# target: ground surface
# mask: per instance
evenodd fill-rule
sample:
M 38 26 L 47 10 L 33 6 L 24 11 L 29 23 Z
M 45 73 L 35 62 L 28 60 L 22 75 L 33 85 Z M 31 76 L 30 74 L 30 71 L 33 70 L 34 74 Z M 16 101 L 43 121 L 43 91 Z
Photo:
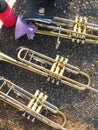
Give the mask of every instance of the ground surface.
M 64 85 L 56 86 L 52 84 L 48 83 L 46 83 L 46 78 L 36 74 L 7 63 L 1 62 L 0 65 L 0 75 L 10 80 L 21 87 L 31 92 L 32 93 L 34 93 L 36 89 L 38 89 L 48 94 L 48 101 L 55 105 L 66 114 L 67 118 L 67 123 L 65 127 L 69 130 L 98 130 L 98 94 L 96 94 L 90 91 L 80 92 L 77 90 L 71 88 Z M 29 41 L 26 36 L 23 37 L 17 40 L 15 40 L 14 35 L 15 27 L 9 29 L 4 27 L 3 26 L 0 32 L 0 46 L 2 51 L 6 54 L 16 59 L 17 55 L 17 53 L 16 49 L 21 46 L 24 46 L 51 57 L 55 58 L 56 54 L 62 55 L 68 58 L 69 58 L 69 63 L 80 68 L 82 70 L 90 75 L 92 83 L 92 86 L 97 89 L 98 87 L 98 45 L 90 44 L 83 44 L 85 45 L 80 44 L 72 43 L 64 39 L 61 39 L 61 44 L 57 51 L 56 49 L 55 51 L 55 46 L 56 38 L 46 36 L 36 35 L 34 39 Z M 8 105 L 0 101 L 0 130 L 51 130 L 53 129 L 45 125 L 39 121 L 35 121 L 34 124 L 33 124 L 22 117 L 20 113 L 15 109 Z M 73 0 L 69 2 L 70 1 L 64 0 L 58 0 L 57 5 L 57 16 L 68 18 L 72 18 L 73 19 L 76 14 L 83 15 L 81 16 L 86 16 L 89 20 L 89 22 L 98 23 L 97 18 L 98 20 L 98 8 L 97 10 L 98 1 L 96 0 L 95 1 L 91 0 L 89 4 L 89 0 Z M 25 1 L 21 0 L 17 0 L 13 7 L 13 11 L 15 12 L 16 16 L 17 17 L 22 11 L 24 9 Z

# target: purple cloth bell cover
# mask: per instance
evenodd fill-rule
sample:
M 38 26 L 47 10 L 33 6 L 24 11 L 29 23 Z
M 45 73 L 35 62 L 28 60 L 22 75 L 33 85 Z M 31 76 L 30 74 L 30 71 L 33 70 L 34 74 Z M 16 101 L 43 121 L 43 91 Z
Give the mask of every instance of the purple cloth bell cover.
M 27 34 L 27 36 L 29 40 L 32 39 L 32 41 L 35 35 L 34 33 L 35 33 L 38 27 L 31 23 L 31 24 L 24 23 L 26 22 L 22 20 L 21 17 L 22 16 L 18 16 L 15 29 L 15 38 L 16 40 L 26 34 Z

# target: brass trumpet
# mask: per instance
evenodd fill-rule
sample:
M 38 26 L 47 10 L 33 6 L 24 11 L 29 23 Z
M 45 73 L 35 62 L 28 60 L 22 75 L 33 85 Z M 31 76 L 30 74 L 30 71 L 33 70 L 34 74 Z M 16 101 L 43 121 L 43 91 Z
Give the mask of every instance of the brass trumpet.
M 68 63 L 68 59 L 64 58 L 64 57 L 57 55 L 55 59 L 49 57 L 34 51 L 24 47 L 20 47 L 17 55 L 19 60 L 16 60 L 8 56 L 1 52 L 0 53 L 0 60 L 8 62 L 15 65 L 23 68 L 36 73 L 41 75 L 47 77 L 47 81 L 51 81 L 52 83 L 56 83 L 58 86 L 60 82 L 71 87 L 75 88 L 79 90 L 84 90 L 89 89 L 94 91 L 97 92 L 95 89 L 90 87 L 91 82 L 90 77 L 87 73 L 83 72 L 78 68 Z M 85 78 L 86 78 L 87 82 L 88 83 L 83 83 L 76 81 L 68 76 L 68 74 L 66 77 L 66 73 L 75 74 L 73 75 L 78 76 L 80 75 Z
M 77 15 L 75 18 L 75 20 L 72 20 L 58 17 L 54 17 L 52 23 L 48 24 L 39 22 L 34 22 L 36 26 L 37 24 L 38 28 L 38 31 L 37 29 L 36 33 L 46 35 L 57 37 L 58 37 L 57 42 L 60 42 L 59 38 L 63 38 L 70 39 L 73 41 L 71 42 L 84 43 L 91 43 L 98 44 L 98 34 L 97 36 L 98 30 L 98 26 L 97 24 L 89 23 L 88 22 L 86 17 L 82 17 Z
M 38 90 L 37 89 L 34 95 L 21 88 L 10 81 L 2 77 L 0 77 L 0 100 L 1 100 L 16 108 L 20 111 L 23 112 L 23 117 L 27 117 L 27 119 L 32 121 L 33 123 L 35 119 L 35 118 L 48 125 L 56 129 L 65 130 L 64 126 L 66 123 L 66 117 L 57 107 L 46 101 L 47 99 L 47 95 L 46 95 L 42 92 L 41 92 Z M 63 121 L 62 125 L 55 122 L 50 119 L 44 115 L 41 114 L 43 110 L 47 110 L 51 113 L 53 114 L 51 115 L 59 115 L 62 119 L 62 123 Z

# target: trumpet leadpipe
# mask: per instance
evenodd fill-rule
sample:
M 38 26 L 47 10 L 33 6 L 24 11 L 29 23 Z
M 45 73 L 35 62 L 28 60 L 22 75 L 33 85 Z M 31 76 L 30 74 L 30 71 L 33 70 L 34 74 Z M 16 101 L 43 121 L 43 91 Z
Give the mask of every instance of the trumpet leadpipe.
M 65 130 L 64 126 L 66 123 L 66 116 L 60 111 L 59 110 L 57 107 L 46 101 L 47 97 L 47 95 L 45 95 L 41 92 L 38 90 L 36 91 L 34 95 L 21 88 L 10 81 L 2 77 L 0 77 L 0 84 L 2 87 L 0 90 L 0 100 L 1 100 L 16 108 L 20 111 L 24 112 L 23 116 L 25 117 L 27 112 L 28 116 L 27 119 L 29 119 L 33 116 L 35 118 L 36 118 L 42 122 L 56 129 Z M 59 124 L 45 116 L 41 114 L 43 109 L 45 108 L 53 114 L 59 115 L 62 119 L 62 124 Z M 19 92 L 20 98 L 16 98 L 15 96 L 17 96 L 16 91 L 17 90 L 18 94 Z M 11 90 L 11 91 L 9 94 L 8 91 Z M 34 99 L 34 103 L 33 101 L 32 99 Z M 24 101 L 25 98 L 25 103 Z M 13 85 L 13 89 L 12 87 Z M 21 97 L 21 101 L 20 99 Z M 34 109 L 33 107 L 34 105 Z

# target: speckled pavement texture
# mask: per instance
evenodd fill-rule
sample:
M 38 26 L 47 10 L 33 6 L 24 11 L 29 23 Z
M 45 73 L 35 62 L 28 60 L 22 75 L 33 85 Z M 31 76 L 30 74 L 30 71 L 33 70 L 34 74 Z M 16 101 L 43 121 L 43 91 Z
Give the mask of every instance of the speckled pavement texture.
M 62 84 L 58 86 L 46 82 L 46 78 L 42 76 L 28 71 L 13 65 L 5 62 L 1 62 L 0 65 L 0 75 L 10 80 L 21 87 L 32 93 L 33 93 L 38 89 L 44 92 L 48 95 L 48 101 L 55 105 L 56 106 L 66 114 L 67 118 L 67 123 L 65 127 L 69 130 L 98 130 L 98 94 L 94 93 L 90 91 L 85 91 L 81 92 L 77 90 Z M 8 55 L 16 59 L 17 59 L 17 51 L 16 49 L 21 46 L 24 46 L 33 50 L 41 53 L 53 58 L 55 58 L 56 54 L 66 57 L 69 59 L 69 63 L 80 68 L 83 71 L 89 74 L 91 78 L 91 86 L 97 89 L 98 89 L 98 45 L 92 44 L 81 44 L 73 43 L 65 39 L 61 39 L 61 43 L 57 51 L 55 48 L 56 38 L 47 36 L 39 35 L 37 33 L 33 40 L 28 40 L 26 36 L 24 36 L 17 40 L 16 41 L 14 36 L 15 28 L 15 27 L 11 28 L 7 29 L 9 28 L 2 27 L 0 31 L 0 47 L 3 52 Z M 56 15 L 65 18 L 73 19 L 76 14 L 87 17 L 89 22 L 95 23 L 98 24 L 98 2 L 97 0 L 93 1 L 94 0 L 88 1 L 90 0 L 71 0 L 73 1 L 65 0 L 58 0 L 56 4 L 57 11 Z M 0 107 L 0 119 L 3 120 L 7 119 L 13 122 L 15 122 L 13 126 L 12 130 L 51 130 L 53 129 L 49 127 L 44 125 L 39 121 L 37 121 L 33 124 L 28 121 L 25 118 L 24 120 L 20 114 L 18 117 L 18 111 L 15 117 L 11 116 L 14 111 L 10 106 L 6 107 L 7 106 L 3 105 L 1 106 Z M 13 10 L 16 16 L 17 17 L 25 8 L 25 0 L 17 0 L 13 7 Z M 2 106 L 8 109 L 9 109 L 7 113 L 6 114 L 2 108 Z

